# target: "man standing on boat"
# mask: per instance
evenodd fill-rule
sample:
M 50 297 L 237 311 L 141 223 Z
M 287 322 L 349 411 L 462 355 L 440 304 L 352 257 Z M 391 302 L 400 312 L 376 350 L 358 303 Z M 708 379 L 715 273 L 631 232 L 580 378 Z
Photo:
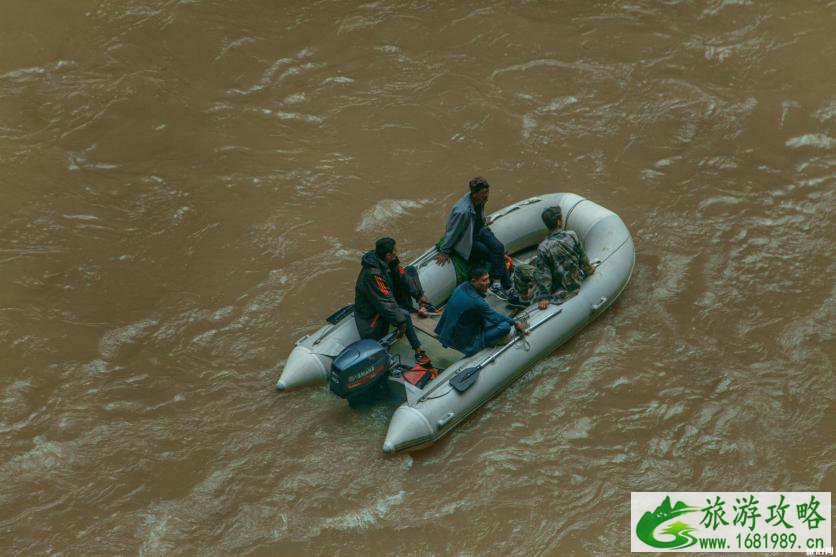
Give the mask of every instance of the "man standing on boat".
M 410 316 L 411 303 L 410 296 L 402 290 L 409 288 L 411 294 L 418 298 L 419 302 L 428 303 L 429 301 L 420 289 L 416 274 L 414 282 L 407 281 L 406 276 L 395 278 L 390 266 L 394 266 L 399 274 L 402 268 L 397 263 L 396 241 L 387 237 L 377 240 L 375 250 L 367 252 L 361 259 L 361 270 L 356 281 L 354 309 L 355 321 L 361 338 L 379 340 L 387 334 L 390 325 L 396 327 L 399 339 L 405 335 L 414 351 L 416 363 L 426 367 L 431 367 L 431 361 L 422 348 Z M 398 299 L 402 302 L 405 307 L 399 304 Z
M 445 265 L 453 254 L 457 254 L 473 266 L 486 261 L 490 266 L 490 278 L 494 281 L 491 290 L 503 299 L 511 285 L 505 263 L 505 248 L 489 228 L 491 221 L 485 217 L 484 208 L 489 196 L 489 183 L 483 177 L 476 177 L 469 181 L 469 192 L 459 199 L 453 207 L 449 216 L 444 237 L 439 247 L 439 254 L 435 259 L 439 265 Z
M 560 304 L 576 295 L 584 279 L 595 272 L 595 267 L 591 265 L 580 241 L 574 231 L 563 229 L 562 211 L 558 205 L 544 210 L 541 217 L 549 232 L 546 238 L 539 244 L 533 265 L 519 265 L 515 268 L 514 277 L 515 291 L 509 296 L 509 301 L 527 303 L 527 298 L 533 286 L 533 301 L 537 302 L 540 309 L 546 309 L 550 303 Z
M 463 283 L 456 288 L 447 304 L 435 330 L 442 345 L 452 347 L 468 356 L 475 354 L 487 346 L 503 344 L 513 339 L 512 326 L 523 335 L 525 330 L 522 323 L 514 320 L 496 311 L 486 302 L 485 297 L 490 284 L 489 270 L 483 266 L 477 266 L 470 269 L 468 282 Z

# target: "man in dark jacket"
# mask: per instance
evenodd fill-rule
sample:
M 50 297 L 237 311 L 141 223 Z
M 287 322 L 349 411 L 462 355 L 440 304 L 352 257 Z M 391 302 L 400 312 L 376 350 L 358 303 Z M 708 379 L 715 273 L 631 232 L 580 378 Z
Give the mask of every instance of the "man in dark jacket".
M 439 265 L 445 265 L 454 252 L 474 266 L 484 262 L 490 264 L 490 277 L 495 281 L 491 289 L 503 299 L 511 285 L 505 263 L 505 248 L 489 228 L 490 220 L 485 217 L 484 208 L 489 196 L 490 186 L 483 177 L 476 177 L 469 181 L 469 192 L 455 203 L 448 218 L 445 235 L 441 243 L 436 261 Z
M 381 238 L 376 243 L 375 250 L 367 252 L 362 258 L 361 263 L 362 267 L 356 282 L 354 310 L 355 320 L 361 338 L 379 340 L 387 334 L 390 325 L 397 328 L 399 338 L 406 335 L 411 346 L 415 352 L 415 361 L 426 367 L 431 365 L 431 361 L 422 349 L 410 316 L 411 302 L 410 295 L 415 295 L 419 301 L 428 301 L 420 290 L 420 283 L 416 281 L 410 287 L 406 277 L 395 277 L 390 266 L 397 261 L 396 242 L 390 238 Z M 395 265 L 396 272 L 400 272 L 400 267 Z M 411 290 L 408 294 L 403 291 L 408 288 Z
M 502 344 L 513 339 L 512 326 L 524 335 L 524 325 L 494 310 L 484 299 L 490 284 L 489 272 L 485 266 L 475 266 L 469 273 L 470 280 L 460 285 L 456 288 L 447 304 L 435 330 L 442 344 L 457 349 L 469 357 L 487 346 Z

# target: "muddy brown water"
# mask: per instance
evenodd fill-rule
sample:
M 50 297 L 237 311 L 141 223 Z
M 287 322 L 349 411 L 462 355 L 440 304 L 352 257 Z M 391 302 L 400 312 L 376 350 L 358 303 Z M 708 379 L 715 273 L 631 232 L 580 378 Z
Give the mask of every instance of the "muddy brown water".
M 628 553 L 630 491 L 833 490 L 836 480 L 834 392 L 836 113 L 836 3 L 831 1 L 425 2 L 142 0 L 5 0 L 0 19 L 0 528 L 0 550 L 7 555 L 376 555 L 622 555 Z M 634 235 L 638 259 L 631 284 L 610 310 L 437 445 L 423 452 L 385 457 L 380 448 L 392 407 L 355 412 L 320 388 L 278 394 L 273 386 L 293 342 L 350 299 L 360 257 L 378 236 L 393 235 L 407 261 L 439 238 L 449 208 L 476 173 L 492 182 L 492 209 L 544 192 L 575 191 L 619 213 Z

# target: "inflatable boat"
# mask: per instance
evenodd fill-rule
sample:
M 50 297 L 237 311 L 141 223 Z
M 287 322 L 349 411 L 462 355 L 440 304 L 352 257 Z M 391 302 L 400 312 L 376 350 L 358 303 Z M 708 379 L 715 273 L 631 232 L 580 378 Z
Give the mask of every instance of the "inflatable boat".
M 352 377 L 358 383 L 385 370 L 385 381 L 391 392 L 400 393 L 402 402 L 391 418 L 383 447 L 385 453 L 423 448 L 438 440 L 543 358 L 547 356 L 608 308 L 627 285 L 635 263 L 635 252 L 631 235 L 622 220 L 613 212 L 576 194 L 554 193 L 526 199 L 493 213 L 490 228 L 516 263 L 532 261 L 539 243 L 548 234 L 540 215 L 546 207 L 561 206 L 565 228 L 577 233 L 591 262 L 598 265 L 596 272 L 585 278 L 577 295 L 560 304 L 541 310 L 534 304 L 522 310 L 512 308 L 489 292 L 486 299 L 494 308 L 528 324 L 528 334 L 501 346 L 487 348 L 470 357 L 441 345 L 434 333 L 434 318 L 414 318 L 414 322 L 424 349 L 441 372 L 421 388 L 405 380 L 392 363 L 411 360 L 412 352 L 405 338 L 381 349 L 375 341 L 359 341 L 351 306 L 346 306 L 329 317 L 319 330 L 298 340 L 290 354 L 276 385 L 279 390 L 328 383 L 335 380 L 336 370 L 359 365 L 364 369 Z M 439 265 L 435 262 L 437 248 L 432 248 L 413 261 L 425 292 L 435 306 L 442 307 L 456 286 L 456 273 L 453 264 Z

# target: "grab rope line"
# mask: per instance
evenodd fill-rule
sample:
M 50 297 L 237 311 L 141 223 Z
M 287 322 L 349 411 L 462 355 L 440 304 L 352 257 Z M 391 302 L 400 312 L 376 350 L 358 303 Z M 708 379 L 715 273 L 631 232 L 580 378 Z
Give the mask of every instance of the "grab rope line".
M 521 340 L 525 341 L 526 350 L 530 350 L 530 344 L 525 336 L 519 335 L 491 354 L 487 356 L 480 362 L 473 367 L 480 370 L 494 361 L 494 360 Z M 445 384 L 449 385 L 449 381 L 457 375 L 451 377 L 447 377 L 445 382 L 441 382 L 435 387 L 431 389 L 424 395 L 419 398 L 416 402 L 421 402 L 428 400 L 445 396 L 449 391 L 442 394 L 431 397 L 429 395 Z M 528 327 L 525 332 L 528 334 L 535 330 L 546 322 L 561 314 L 563 309 L 559 308 L 554 313 L 550 314 L 534 324 Z M 457 373 L 462 371 L 469 368 L 460 368 Z

